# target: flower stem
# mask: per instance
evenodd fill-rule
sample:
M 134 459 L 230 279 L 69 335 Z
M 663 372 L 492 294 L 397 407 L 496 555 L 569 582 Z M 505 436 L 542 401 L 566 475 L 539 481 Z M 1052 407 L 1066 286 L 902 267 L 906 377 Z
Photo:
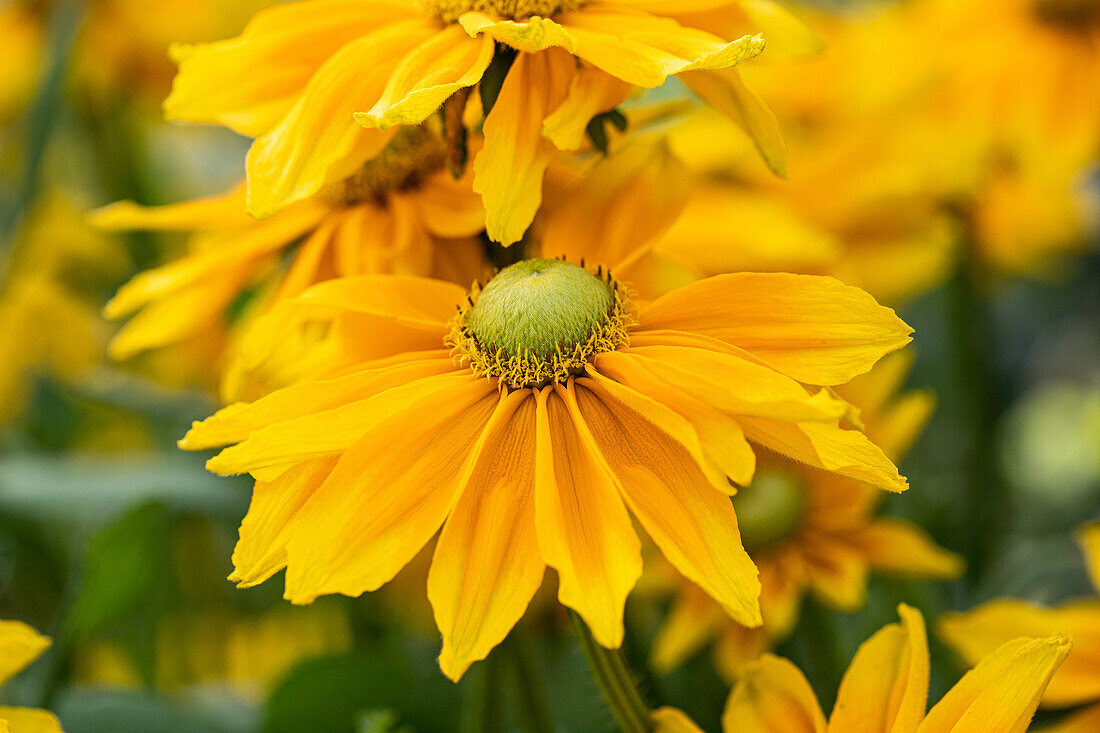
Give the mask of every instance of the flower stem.
M 515 628 L 503 643 L 502 648 L 511 663 L 511 678 L 515 685 L 516 697 L 516 710 L 522 729 L 527 733 L 552 733 L 555 729 L 536 663 L 531 654 L 530 640 L 521 628 Z
M 585 656 L 597 686 L 606 704 L 613 714 L 620 729 L 625 733 L 647 733 L 651 728 L 648 708 L 638 689 L 635 679 L 621 651 L 604 648 L 595 641 L 588 627 L 578 614 L 570 609 L 569 613 Z

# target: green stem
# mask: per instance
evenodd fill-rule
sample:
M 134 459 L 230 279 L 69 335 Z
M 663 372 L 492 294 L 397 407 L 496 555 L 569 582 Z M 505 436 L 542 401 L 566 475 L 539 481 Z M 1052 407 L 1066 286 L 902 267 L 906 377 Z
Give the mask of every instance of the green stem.
M 569 613 L 585 656 L 597 686 L 606 704 L 614 716 L 619 727 L 625 733 L 646 733 L 651 730 L 648 708 L 637 687 L 635 679 L 626 662 L 621 650 L 606 649 L 596 642 L 588 627 L 578 614 L 570 609 Z
M 512 678 L 516 686 L 517 698 L 516 710 L 523 730 L 529 733 L 554 733 L 555 728 L 535 661 L 531 657 L 529 640 L 520 628 L 515 628 L 502 645 L 502 651 L 506 652 L 511 662 Z
M 470 682 L 463 701 L 459 729 L 460 733 L 502 733 L 504 729 L 502 718 L 503 706 L 499 693 L 501 685 L 500 653 L 492 653 L 482 662 L 474 666 L 469 673 Z

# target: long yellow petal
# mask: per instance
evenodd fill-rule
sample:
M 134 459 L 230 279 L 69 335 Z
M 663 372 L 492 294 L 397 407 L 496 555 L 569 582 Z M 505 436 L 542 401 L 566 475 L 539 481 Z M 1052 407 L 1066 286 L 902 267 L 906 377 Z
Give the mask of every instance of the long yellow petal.
M 836 703 L 828 724 L 830 733 L 913 733 L 926 713 L 929 679 L 929 657 L 924 620 L 917 610 L 903 604 L 898 607 L 901 623 L 886 626 L 861 645 L 841 682 Z
M 4 683 L 40 656 L 51 645 L 51 640 L 23 622 L 0 620 L 0 684 Z
M 524 21 L 500 20 L 475 12 L 468 12 L 459 17 L 459 24 L 472 37 L 480 34 L 516 49 L 521 52 L 531 54 L 553 47 L 560 47 L 571 53 L 575 50 L 576 41 L 567 30 L 553 20 L 537 16 L 532 17 Z
M 562 104 L 544 120 L 543 135 L 560 150 L 576 150 L 582 146 L 587 126 L 593 117 L 613 109 L 627 99 L 632 89 L 630 85 L 596 68 L 582 67 L 572 80 L 568 94 Z
M 493 58 L 494 42 L 488 35 L 480 39 L 470 38 L 459 26 L 450 26 L 410 52 L 398 65 L 392 74 L 379 100 L 369 112 L 356 113 L 354 119 L 365 127 L 375 127 L 383 130 L 394 126 L 419 124 L 436 110 L 457 90 L 477 83 Z
M 719 630 L 728 625 L 728 618 L 719 606 L 699 588 L 685 585 L 679 592 L 652 643 L 650 654 L 650 664 L 657 673 L 666 674 L 677 668 L 692 655 L 701 649 L 716 636 Z
M 0 723 L 9 726 L 14 733 L 62 733 L 62 728 L 60 722 L 54 714 L 46 710 L 26 708 L 0 706 Z
M 1004 644 L 980 662 L 978 666 L 966 674 L 931 710 L 918 729 L 918 733 L 977 733 L 988 731 L 1003 733 L 1025 733 L 1046 686 L 1070 651 L 1071 643 L 1064 636 L 1045 639 L 1017 639 Z
M 758 660 L 745 665 L 727 701 L 722 719 L 724 733 L 825 733 L 825 719 L 818 702 L 807 680 L 800 670 L 788 660 L 766 653 Z
M 323 594 L 339 593 L 351 596 L 375 590 L 393 578 L 424 546 L 439 529 L 469 477 L 476 446 L 500 399 L 494 388 L 483 381 L 446 394 L 433 393 L 420 400 L 377 407 L 380 414 L 371 429 L 357 434 L 356 442 L 345 451 L 324 483 L 312 494 L 296 518 L 287 549 L 286 597 L 297 603 L 306 603 Z
M 541 389 L 537 403 L 538 462 L 535 486 L 536 515 L 539 544 L 544 561 L 559 573 L 559 601 L 580 613 L 602 647 L 615 648 L 621 646 L 623 635 L 623 612 L 627 596 L 642 573 L 641 546 L 610 471 L 579 416 L 573 396 L 563 387 Z
M 962 557 L 937 545 L 921 527 L 903 520 L 885 517 L 877 519 L 850 539 L 859 549 L 873 568 L 898 575 L 928 578 L 954 579 L 960 576 L 965 569 L 965 563 Z
M 254 141 L 247 158 L 249 212 L 258 217 L 269 216 L 287 205 L 316 193 L 327 183 L 343 179 L 384 148 L 389 140 L 390 134 L 363 127 L 354 121 L 354 113 L 372 107 L 378 100 L 399 60 L 413 49 L 439 32 L 436 22 L 427 17 L 391 24 L 347 44 L 329 58 L 310 80 L 297 103 L 276 126 Z
M 878 305 L 869 294 L 828 277 L 763 273 L 740 273 L 712 277 L 671 292 L 642 309 L 639 320 L 644 329 L 670 329 L 700 333 L 738 346 L 800 382 L 819 385 L 837 385 L 869 370 L 877 360 L 909 343 L 911 330 L 891 309 Z
M 992 601 L 968 612 L 945 614 L 939 621 L 938 634 L 970 664 L 974 665 L 1002 644 L 1019 637 L 1043 638 L 1063 634 L 1073 640 L 1074 649 L 1046 689 L 1043 702 L 1060 708 L 1100 699 L 1100 668 L 1096 665 L 1100 657 L 1100 601 L 1082 602 L 1051 610 L 1010 598 Z
M 166 117 L 170 119 L 223 124 L 245 135 L 255 137 L 268 132 L 290 111 L 316 71 L 344 45 L 385 25 L 415 15 L 414 9 L 408 3 L 371 0 L 316 0 L 307 2 L 281 4 L 258 13 L 238 38 L 194 46 L 176 45 L 171 51 L 181 64 L 171 93 L 164 105 Z
M 538 550 L 535 503 L 536 443 L 536 401 L 531 391 L 519 390 L 504 398 L 489 428 L 468 484 L 447 520 L 436 547 L 428 579 L 428 595 L 444 642 L 439 662 L 445 675 L 457 681 L 472 663 L 484 658 L 508 633 L 522 615 L 541 582 L 546 568 Z
M 553 145 L 542 136 L 542 125 L 547 116 L 562 104 L 575 70 L 575 60 L 564 50 L 554 48 L 535 54 L 520 53 L 509 70 L 495 104 L 484 123 L 484 146 L 474 162 L 474 190 L 482 196 L 487 213 L 486 230 L 492 239 L 506 245 L 519 241 L 529 226 L 541 202 L 543 175 L 554 153 Z
M 256 221 L 245 212 L 246 190 L 243 183 L 224 194 L 163 206 L 142 206 L 130 201 L 119 201 L 93 211 L 88 215 L 88 221 L 93 226 L 110 230 L 192 231 L 197 230 L 244 227 Z
M 759 36 L 748 36 L 729 42 L 706 32 L 684 27 L 670 18 L 661 18 L 647 14 L 605 9 L 583 9 L 558 16 L 559 23 L 576 39 L 575 54 L 598 68 L 628 83 L 647 88 L 655 88 L 664 83 L 668 76 L 692 69 L 719 69 L 733 66 L 762 52 L 765 40 Z
M 736 621 L 754 627 L 761 623 L 759 604 L 760 587 L 757 571 L 742 546 L 731 501 L 714 489 L 714 485 L 701 469 L 699 461 L 670 430 L 678 431 L 675 413 L 663 414 L 661 405 L 647 403 L 610 380 L 579 379 L 576 383 L 576 400 L 593 439 L 614 473 L 627 504 L 662 552 L 677 569 L 718 601 Z

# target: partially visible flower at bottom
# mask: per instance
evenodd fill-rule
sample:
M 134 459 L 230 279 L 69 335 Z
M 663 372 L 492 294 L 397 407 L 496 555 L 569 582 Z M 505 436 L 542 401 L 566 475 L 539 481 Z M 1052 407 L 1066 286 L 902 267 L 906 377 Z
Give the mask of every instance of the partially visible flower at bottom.
M 1017 599 L 997 599 L 968 612 L 946 614 L 939 621 L 938 634 L 969 663 L 1008 639 L 1024 635 L 1066 634 L 1074 642 L 1074 650 L 1047 689 L 1042 701 L 1043 708 L 1060 709 L 1084 705 L 1057 724 L 1043 728 L 1045 733 L 1089 733 L 1100 729 L 1100 598 L 1088 598 L 1066 604 L 1057 608 L 1046 608 Z M 1078 534 L 1078 541 L 1084 551 L 1094 587 L 1100 592 L 1100 521 L 1083 526 Z
M 781 730 L 787 733 L 850 733 L 855 730 L 870 733 L 1020 733 L 1026 732 L 1044 689 L 1070 651 L 1070 642 L 1063 637 L 1011 639 L 988 654 L 926 713 L 930 665 L 924 619 L 918 611 L 903 604 L 898 607 L 901 623 L 887 625 L 860 646 L 841 682 L 834 708 L 828 722 L 805 675 L 791 661 L 769 654 L 748 665 L 729 696 L 723 716 L 724 733 L 764 733 Z M 699 729 L 680 711 L 663 707 L 652 715 L 656 733 L 698 733 Z
M 252 587 L 286 567 L 286 597 L 299 604 L 333 592 L 354 596 L 385 585 L 441 529 L 428 578 L 428 593 L 443 640 L 441 669 L 454 680 L 492 649 L 522 616 L 548 565 L 558 572 L 560 601 L 583 616 L 600 645 L 620 646 L 624 600 L 641 573 L 641 547 L 629 514 L 633 515 L 672 564 L 744 625 L 760 624 L 758 572 L 741 545 L 729 482 L 747 484 L 756 468 L 753 444 L 898 492 L 908 487 L 894 465 L 863 433 L 840 426 L 852 408 L 823 386 L 844 383 L 909 341 L 910 328 L 866 294 L 828 278 L 756 273 L 704 279 L 636 308 L 621 284 L 599 267 L 593 271 L 559 260 L 525 260 L 469 292 L 448 283 L 418 278 L 379 276 L 328 281 L 280 304 L 254 325 L 248 345 L 257 360 L 301 329 L 321 334 L 312 351 L 329 356 L 329 372 L 248 403 L 233 404 L 193 428 L 180 443 L 187 450 L 231 445 L 207 463 L 218 474 L 250 473 L 258 480 L 234 556 L 233 581 Z
M 28 625 L 18 621 L 0 621 L 0 685 L 5 683 L 45 652 L 50 645 L 50 639 L 40 634 Z M 0 733 L 61 733 L 61 726 L 55 715 L 45 710 L 18 707 L 0 706 Z

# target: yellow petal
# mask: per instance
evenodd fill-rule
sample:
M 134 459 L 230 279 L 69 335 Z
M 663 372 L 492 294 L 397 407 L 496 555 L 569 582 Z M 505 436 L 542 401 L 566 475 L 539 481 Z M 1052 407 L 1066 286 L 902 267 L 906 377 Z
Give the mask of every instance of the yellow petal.
M 553 145 L 542 136 L 542 125 L 547 116 L 563 102 L 575 69 L 575 62 L 570 55 L 558 48 L 535 54 L 519 53 L 507 74 L 496 102 L 484 123 L 484 146 L 474 162 L 474 190 L 481 194 L 486 210 L 486 230 L 492 239 L 506 245 L 516 242 L 523 236 L 540 205 L 543 175 L 554 153 Z
M 110 230 L 128 230 L 187 231 L 248 226 L 256 221 L 247 214 L 245 207 L 245 187 L 243 183 L 228 193 L 165 206 L 142 206 L 130 201 L 120 201 L 93 211 L 88 215 L 88 221 L 93 226 Z
M 0 725 L 8 727 L 15 733 L 62 733 L 62 727 L 55 715 L 45 710 L 25 708 L 0 706 Z
M 611 110 L 626 100 L 632 89 L 630 85 L 598 69 L 583 66 L 573 78 L 567 96 L 561 105 L 544 120 L 542 134 L 560 150 L 576 150 L 582 146 L 587 126 L 593 117 Z
M 918 733 L 967 733 L 983 731 L 996 731 L 1006 733 L 1024 733 L 1028 728 L 1032 717 L 1047 684 L 1070 651 L 1071 645 L 1063 636 L 1045 639 L 1018 639 L 1007 642 L 981 661 L 976 668 L 967 673 L 931 710 L 918 729 Z
M 917 610 L 903 604 L 898 607 L 901 623 L 886 626 L 861 645 L 841 682 L 836 703 L 828 724 L 828 730 L 837 733 L 913 733 L 924 716 L 927 703 L 929 679 L 929 657 L 924 621 Z
M 724 627 L 728 625 L 728 618 L 719 605 L 697 587 L 685 586 L 679 592 L 653 641 L 650 656 L 650 664 L 658 674 L 668 674 L 701 649 Z
M 702 733 L 701 729 L 684 713 L 677 709 L 669 707 L 663 707 L 651 712 L 649 720 L 653 733 Z
M 764 161 L 775 174 L 785 178 L 787 174 L 788 150 L 778 119 L 762 99 L 745 85 L 736 69 L 702 70 L 685 72 L 681 77 L 685 84 L 711 106 L 729 117 L 748 134 Z
M 809 586 L 817 597 L 834 608 L 846 611 L 854 611 L 862 607 L 866 601 L 869 567 L 865 558 L 855 549 L 845 543 L 821 539 L 806 548 L 804 561 L 809 569 Z
M 712 277 L 671 292 L 642 309 L 639 320 L 644 329 L 670 329 L 699 333 L 736 345 L 802 383 L 820 385 L 838 385 L 869 370 L 879 358 L 908 344 L 911 330 L 891 309 L 880 306 L 868 294 L 827 277 L 761 273 L 741 273 Z
M 251 503 L 239 529 L 239 538 L 232 555 L 234 571 L 228 578 L 240 587 L 250 587 L 260 584 L 285 567 L 287 562 L 286 545 L 291 533 L 292 522 L 301 508 L 328 476 L 336 462 L 335 457 L 330 456 L 302 462 L 290 468 L 272 481 L 256 481 L 253 489 Z
M 398 125 L 418 125 L 435 111 L 457 90 L 477 83 L 493 58 L 494 42 L 490 36 L 472 40 L 459 26 L 449 26 L 416 48 L 402 59 L 392 74 L 379 100 L 369 112 L 356 113 L 354 117 L 362 126 L 386 129 Z
M 223 124 L 247 136 L 259 136 L 270 130 L 290 111 L 315 72 L 344 45 L 389 23 L 413 15 L 414 10 L 404 3 L 372 0 L 316 0 L 312 2 L 281 4 L 258 13 L 238 38 L 193 46 L 174 45 L 172 53 L 180 62 L 180 69 L 174 81 L 172 92 L 164 104 L 166 118 L 170 119 Z
M 608 649 L 620 647 L 623 636 L 623 612 L 627 596 L 642 572 L 641 546 L 610 471 L 578 413 L 573 395 L 562 386 L 542 389 L 538 398 L 538 468 L 535 485 L 536 514 L 539 545 L 544 561 L 559 573 L 559 601 L 579 613 L 591 630 L 597 642 Z
M 354 121 L 353 113 L 372 107 L 379 99 L 390 75 L 401 58 L 440 31 L 434 20 L 423 18 L 391 24 L 347 44 L 329 58 L 310 80 L 299 100 L 278 125 L 254 141 L 247 158 L 249 212 L 258 217 L 269 216 L 287 205 L 316 193 L 327 183 L 345 178 L 383 149 L 389 140 L 390 134 L 362 127 Z
M 292 304 L 305 308 L 336 308 L 346 311 L 371 315 L 416 326 L 439 329 L 442 338 L 445 326 L 454 313 L 456 306 L 464 300 L 466 293 L 465 289 L 455 284 L 421 277 L 384 275 L 368 275 L 366 276 L 342 278 L 321 283 L 307 290 Z
M 807 680 L 800 670 L 789 661 L 766 653 L 758 660 L 745 665 L 727 701 L 723 715 L 723 730 L 727 733 L 825 733 L 825 720 L 819 704 Z
M 424 178 L 412 199 L 419 212 L 419 218 L 433 235 L 450 238 L 472 237 L 480 233 L 485 228 L 485 212 L 480 198 L 472 189 L 472 171 L 468 171 L 467 175 L 456 181 L 448 171 Z
M 859 431 L 842 429 L 839 425 L 816 422 L 794 423 L 745 417 L 738 420 L 750 441 L 764 446 L 803 463 L 874 485 L 889 491 L 901 492 L 908 488 L 908 484 L 885 454 Z
M 486 428 L 486 436 L 469 481 L 439 537 L 428 578 L 428 595 L 444 642 L 439 661 L 444 674 L 457 681 L 470 664 L 483 658 L 505 637 L 523 613 L 542 580 L 545 568 L 538 549 L 534 490 L 536 457 L 535 398 L 530 391 L 520 390 L 504 398 L 492 424 Z
M 1087 568 L 1094 587 L 1100 593 L 1100 522 L 1092 522 L 1081 527 L 1076 534 L 1077 542 L 1084 552 Z
M 569 32 L 552 20 L 537 16 L 532 17 L 524 21 L 498 20 L 476 12 L 468 12 L 459 17 L 459 23 L 471 37 L 481 34 L 525 53 L 533 53 L 553 47 L 560 47 L 572 53 L 575 49 L 576 42 Z
M 965 563 L 962 557 L 938 546 L 924 530 L 916 525 L 902 520 L 884 517 L 875 520 L 871 525 L 857 533 L 850 540 L 857 546 L 873 568 L 894 574 L 915 577 L 951 579 L 959 577 L 965 569 Z
M 547 204 L 540 213 L 540 247 L 543 258 L 563 256 L 574 263 L 583 259 L 612 268 L 618 277 L 621 269 L 670 226 L 684 208 L 690 194 L 690 174 L 664 143 L 654 144 L 635 142 L 597 163 L 579 182 L 570 188 L 551 206 Z
M 51 640 L 28 625 L 18 621 L 0 621 L 0 684 L 4 683 L 40 656 L 51 645 Z
M 1063 634 L 1073 640 L 1074 649 L 1047 688 L 1043 699 L 1045 704 L 1062 707 L 1088 702 L 1100 698 L 1100 673 L 1096 664 L 1100 657 L 1100 601 L 1081 602 L 1056 609 L 1049 609 L 1010 599 L 1003 599 L 990 602 L 968 612 L 945 614 L 939 621 L 938 634 L 972 666 L 1002 644 L 1019 637 L 1043 638 Z
M 584 9 L 558 16 L 559 23 L 576 39 L 575 55 L 608 73 L 631 84 L 647 88 L 661 86 L 669 76 L 693 69 L 719 69 L 733 66 L 762 52 L 765 40 L 759 36 L 746 36 L 729 43 L 714 35 L 682 26 L 674 20 L 645 14 L 604 9 Z
M 714 485 L 701 469 L 698 451 L 685 450 L 683 431 L 692 432 L 674 413 L 608 380 L 581 379 L 576 384 L 576 397 L 581 414 L 599 449 L 614 473 L 627 504 L 662 552 L 677 569 L 713 597 L 739 622 L 754 627 L 761 623 L 758 599 L 761 592 L 756 569 L 743 548 L 730 499 L 714 489 Z

